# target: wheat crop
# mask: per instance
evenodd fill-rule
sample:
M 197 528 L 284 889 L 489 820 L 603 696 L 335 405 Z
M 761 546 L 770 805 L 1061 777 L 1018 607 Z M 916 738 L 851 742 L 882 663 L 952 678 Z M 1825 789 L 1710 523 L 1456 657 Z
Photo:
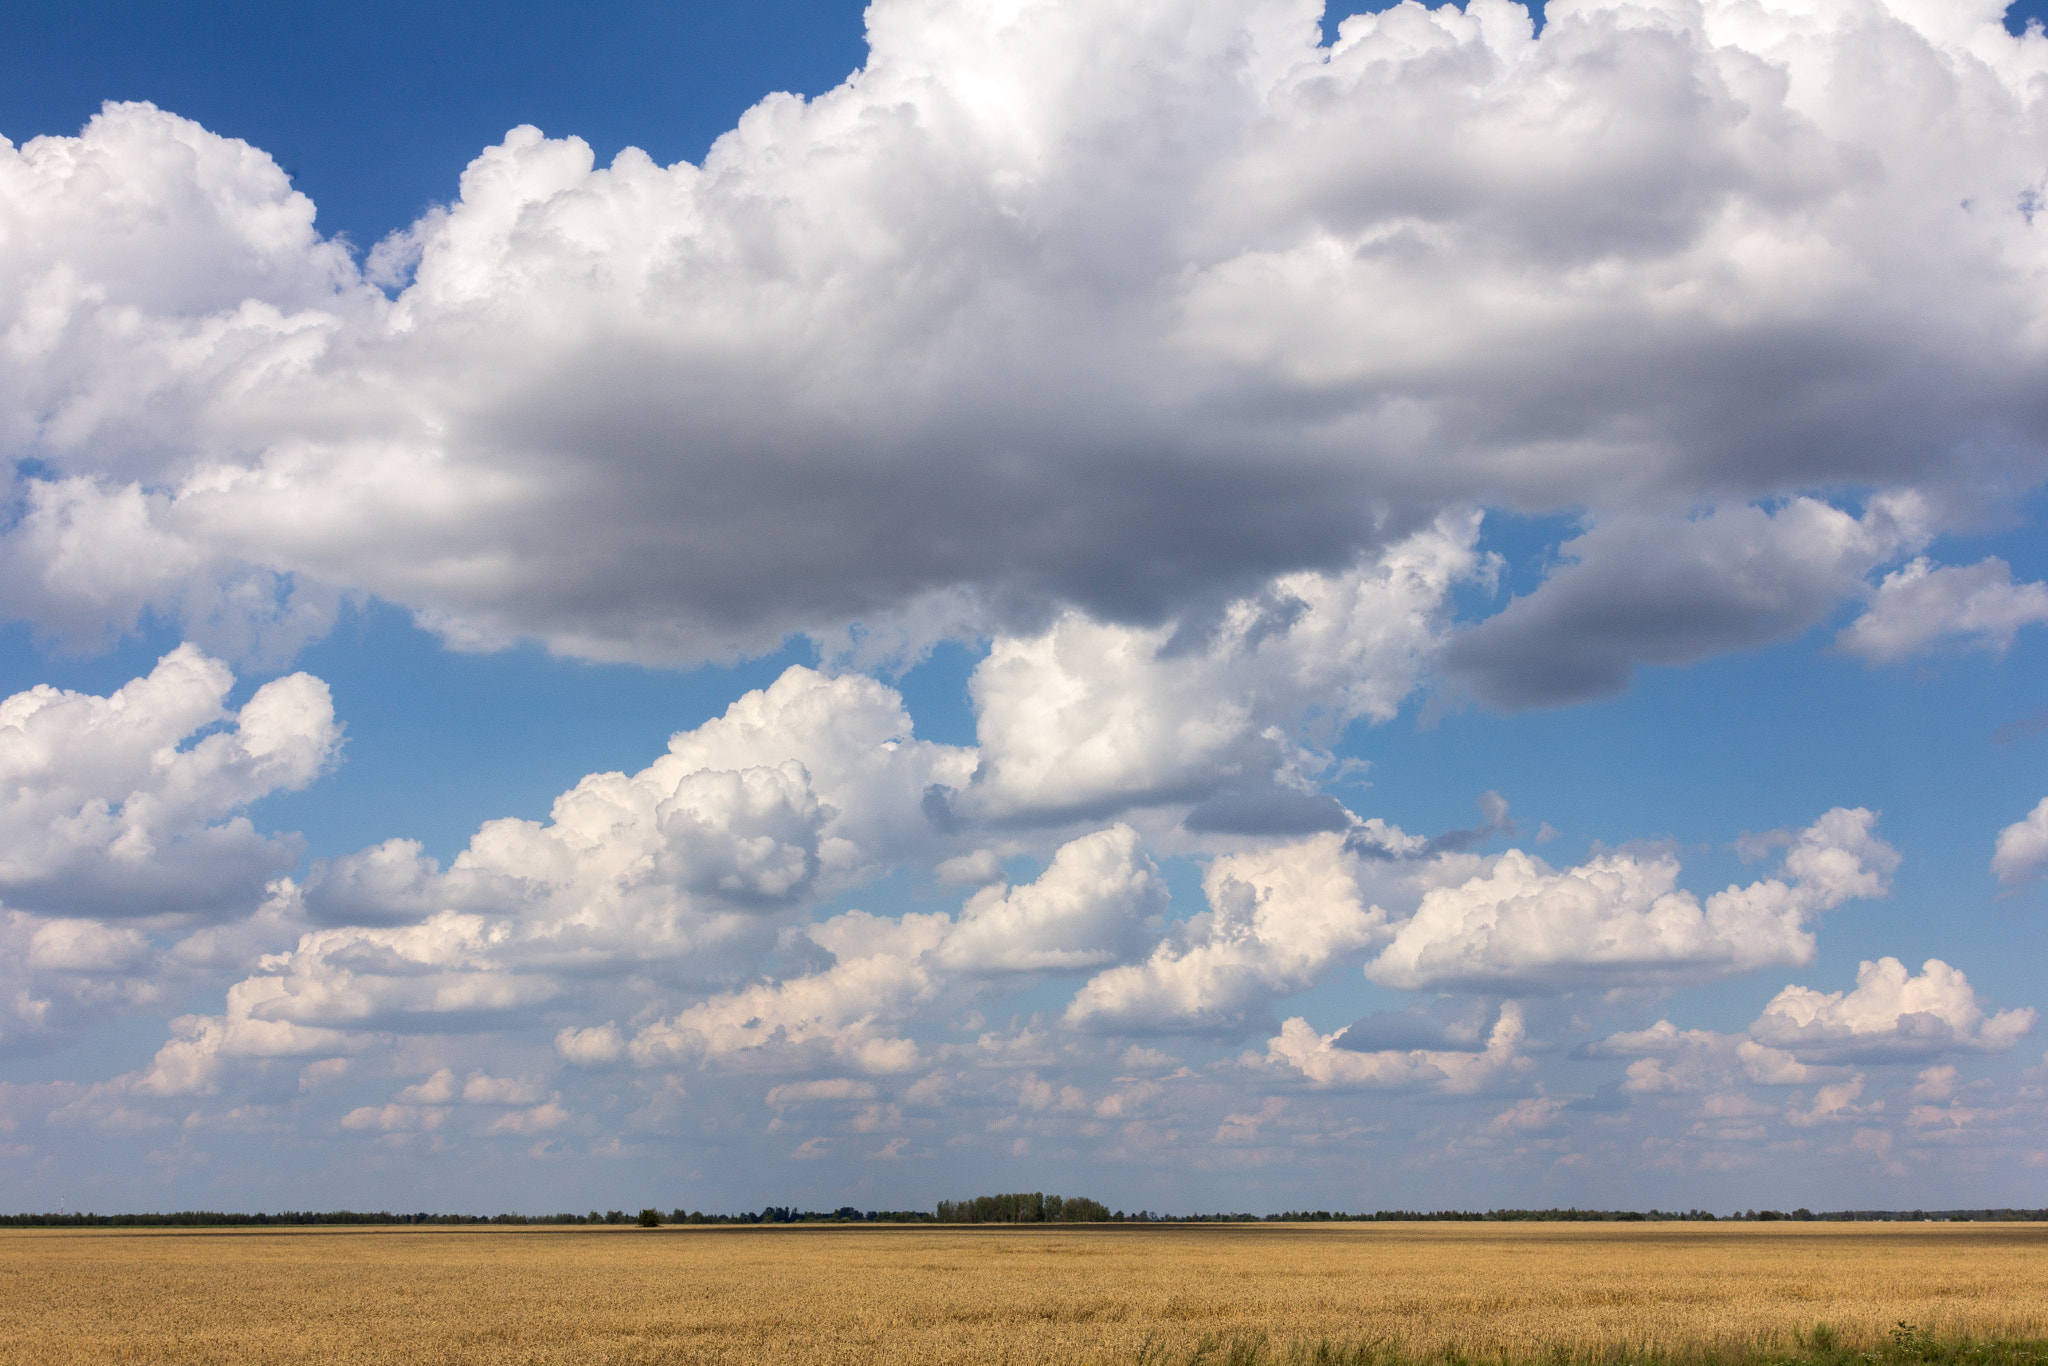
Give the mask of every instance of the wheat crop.
M 945 1363 L 952 1365 L 1185 1361 L 1204 1344 L 1271 1344 L 1274 1362 L 1320 1341 L 1348 1344 L 1384 1361 L 1702 1360 L 1706 1354 L 1793 1346 L 1793 1335 L 1827 1322 L 1846 1345 L 1881 1344 L 1902 1320 L 1931 1335 L 2040 1335 L 2048 1309 L 2048 1229 L 2038 1225 L 1333 1225 L 1176 1227 L 196 1230 L 0 1231 L 0 1360 L 9 1363 L 627 1363 Z

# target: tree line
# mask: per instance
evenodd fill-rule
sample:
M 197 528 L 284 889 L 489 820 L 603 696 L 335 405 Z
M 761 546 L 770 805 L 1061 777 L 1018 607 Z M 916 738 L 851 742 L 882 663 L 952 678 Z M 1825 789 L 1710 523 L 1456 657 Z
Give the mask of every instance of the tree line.
M 1343 1212 L 1301 1209 L 1261 1215 L 1247 1212 L 1174 1215 L 1145 1210 L 1112 1210 L 1093 1198 L 1028 1192 L 939 1201 L 934 1210 L 863 1210 L 847 1205 L 828 1211 L 802 1210 L 794 1206 L 766 1206 L 760 1212 L 712 1213 L 697 1210 L 644 1208 L 635 1215 L 618 1210 L 542 1215 L 332 1211 L 116 1213 L 19 1213 L 0 1216 L 0 1227 L 31 1228 L 280 1227 L 320 1225 L 540 1226 L 551 1225 L 741 1225 L 887 1223 L 999 1224 L 1068 1223 L 1157 1224 L 1283 1222 L 1623 1222 L 1689 1220 L 1885 1222 L 2048 1222 L 2048 1209 L 1998 1208 L 1934 1210 L 1846 1210 L 1816 1213 L 1802 1207 L 1790 1212 L 1751 1209 L 1720 1216 L 1707 1211 L 1533 1209 Z

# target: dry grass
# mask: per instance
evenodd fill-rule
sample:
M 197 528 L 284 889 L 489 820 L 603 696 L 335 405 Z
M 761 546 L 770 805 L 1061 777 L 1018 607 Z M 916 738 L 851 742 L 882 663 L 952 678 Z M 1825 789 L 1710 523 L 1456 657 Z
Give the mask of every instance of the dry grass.
M 1879 1346 L 1900 1319 L 1950 1338 L 1963 1334 L 2040 1336 L 2048 1309 L 2048 1229 L 2038 1225 L 1354 1225 L 1048 1229 L 896 1228 L 0 1232 L 0 1362 L 299 1363 L 976 1363 L 1185 1361 L 1205 1337 L 1219 1352 L 1261 1341 L 1276 1361 L 1321 1339 L 1377 1346 L 1379 1357 L 1548 1361 L 1792 1350 L 1795 1332 L 1827 1321 L 1849 1347 Z

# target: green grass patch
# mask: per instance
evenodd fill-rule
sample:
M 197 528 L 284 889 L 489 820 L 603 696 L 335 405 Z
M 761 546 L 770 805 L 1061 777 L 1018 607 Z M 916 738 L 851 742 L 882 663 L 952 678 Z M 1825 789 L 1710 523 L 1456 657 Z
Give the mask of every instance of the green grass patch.
M 1132 1366 L 2048 1366 L 2048 1338 L 2029 1336 L 1943 1336 L 1903 1321 L 1871 1339 L 1854 1341 L 1824 1322 L 1769 1342 L 1681 1346 L 1616 1343 L 1592 1349 L 1561 1344 L 1525 1357 L 1468 1352 L 1451 1343 L 1433 1351 L 1416 1352 L 1394 1338 L 1323 1338 L 1276 1341 L 1267 1335 L 1202 1337 L 1190 1348 L 1147 1341 L 1132 1358 Z

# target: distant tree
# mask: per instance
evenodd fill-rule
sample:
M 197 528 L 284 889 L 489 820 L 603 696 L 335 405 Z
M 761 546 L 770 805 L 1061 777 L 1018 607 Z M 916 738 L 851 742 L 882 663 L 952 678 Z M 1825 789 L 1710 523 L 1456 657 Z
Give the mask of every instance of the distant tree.
M 1019 1192 L 976 1197 L 970 1200 L 937 1202 L 935 1221 L 945 1223 L 1027 1223 L 1101 1221 L 1112 1217 L 1104 1205 L 1087 1197 L 1065 1197 L 1037 1192 Z
M 641 1209 L 637 1218 L 638 1226 L 644 1228 L 658 1228 L 662 1222 L 662 1216 L 660 1211 L 651 1207 Z

